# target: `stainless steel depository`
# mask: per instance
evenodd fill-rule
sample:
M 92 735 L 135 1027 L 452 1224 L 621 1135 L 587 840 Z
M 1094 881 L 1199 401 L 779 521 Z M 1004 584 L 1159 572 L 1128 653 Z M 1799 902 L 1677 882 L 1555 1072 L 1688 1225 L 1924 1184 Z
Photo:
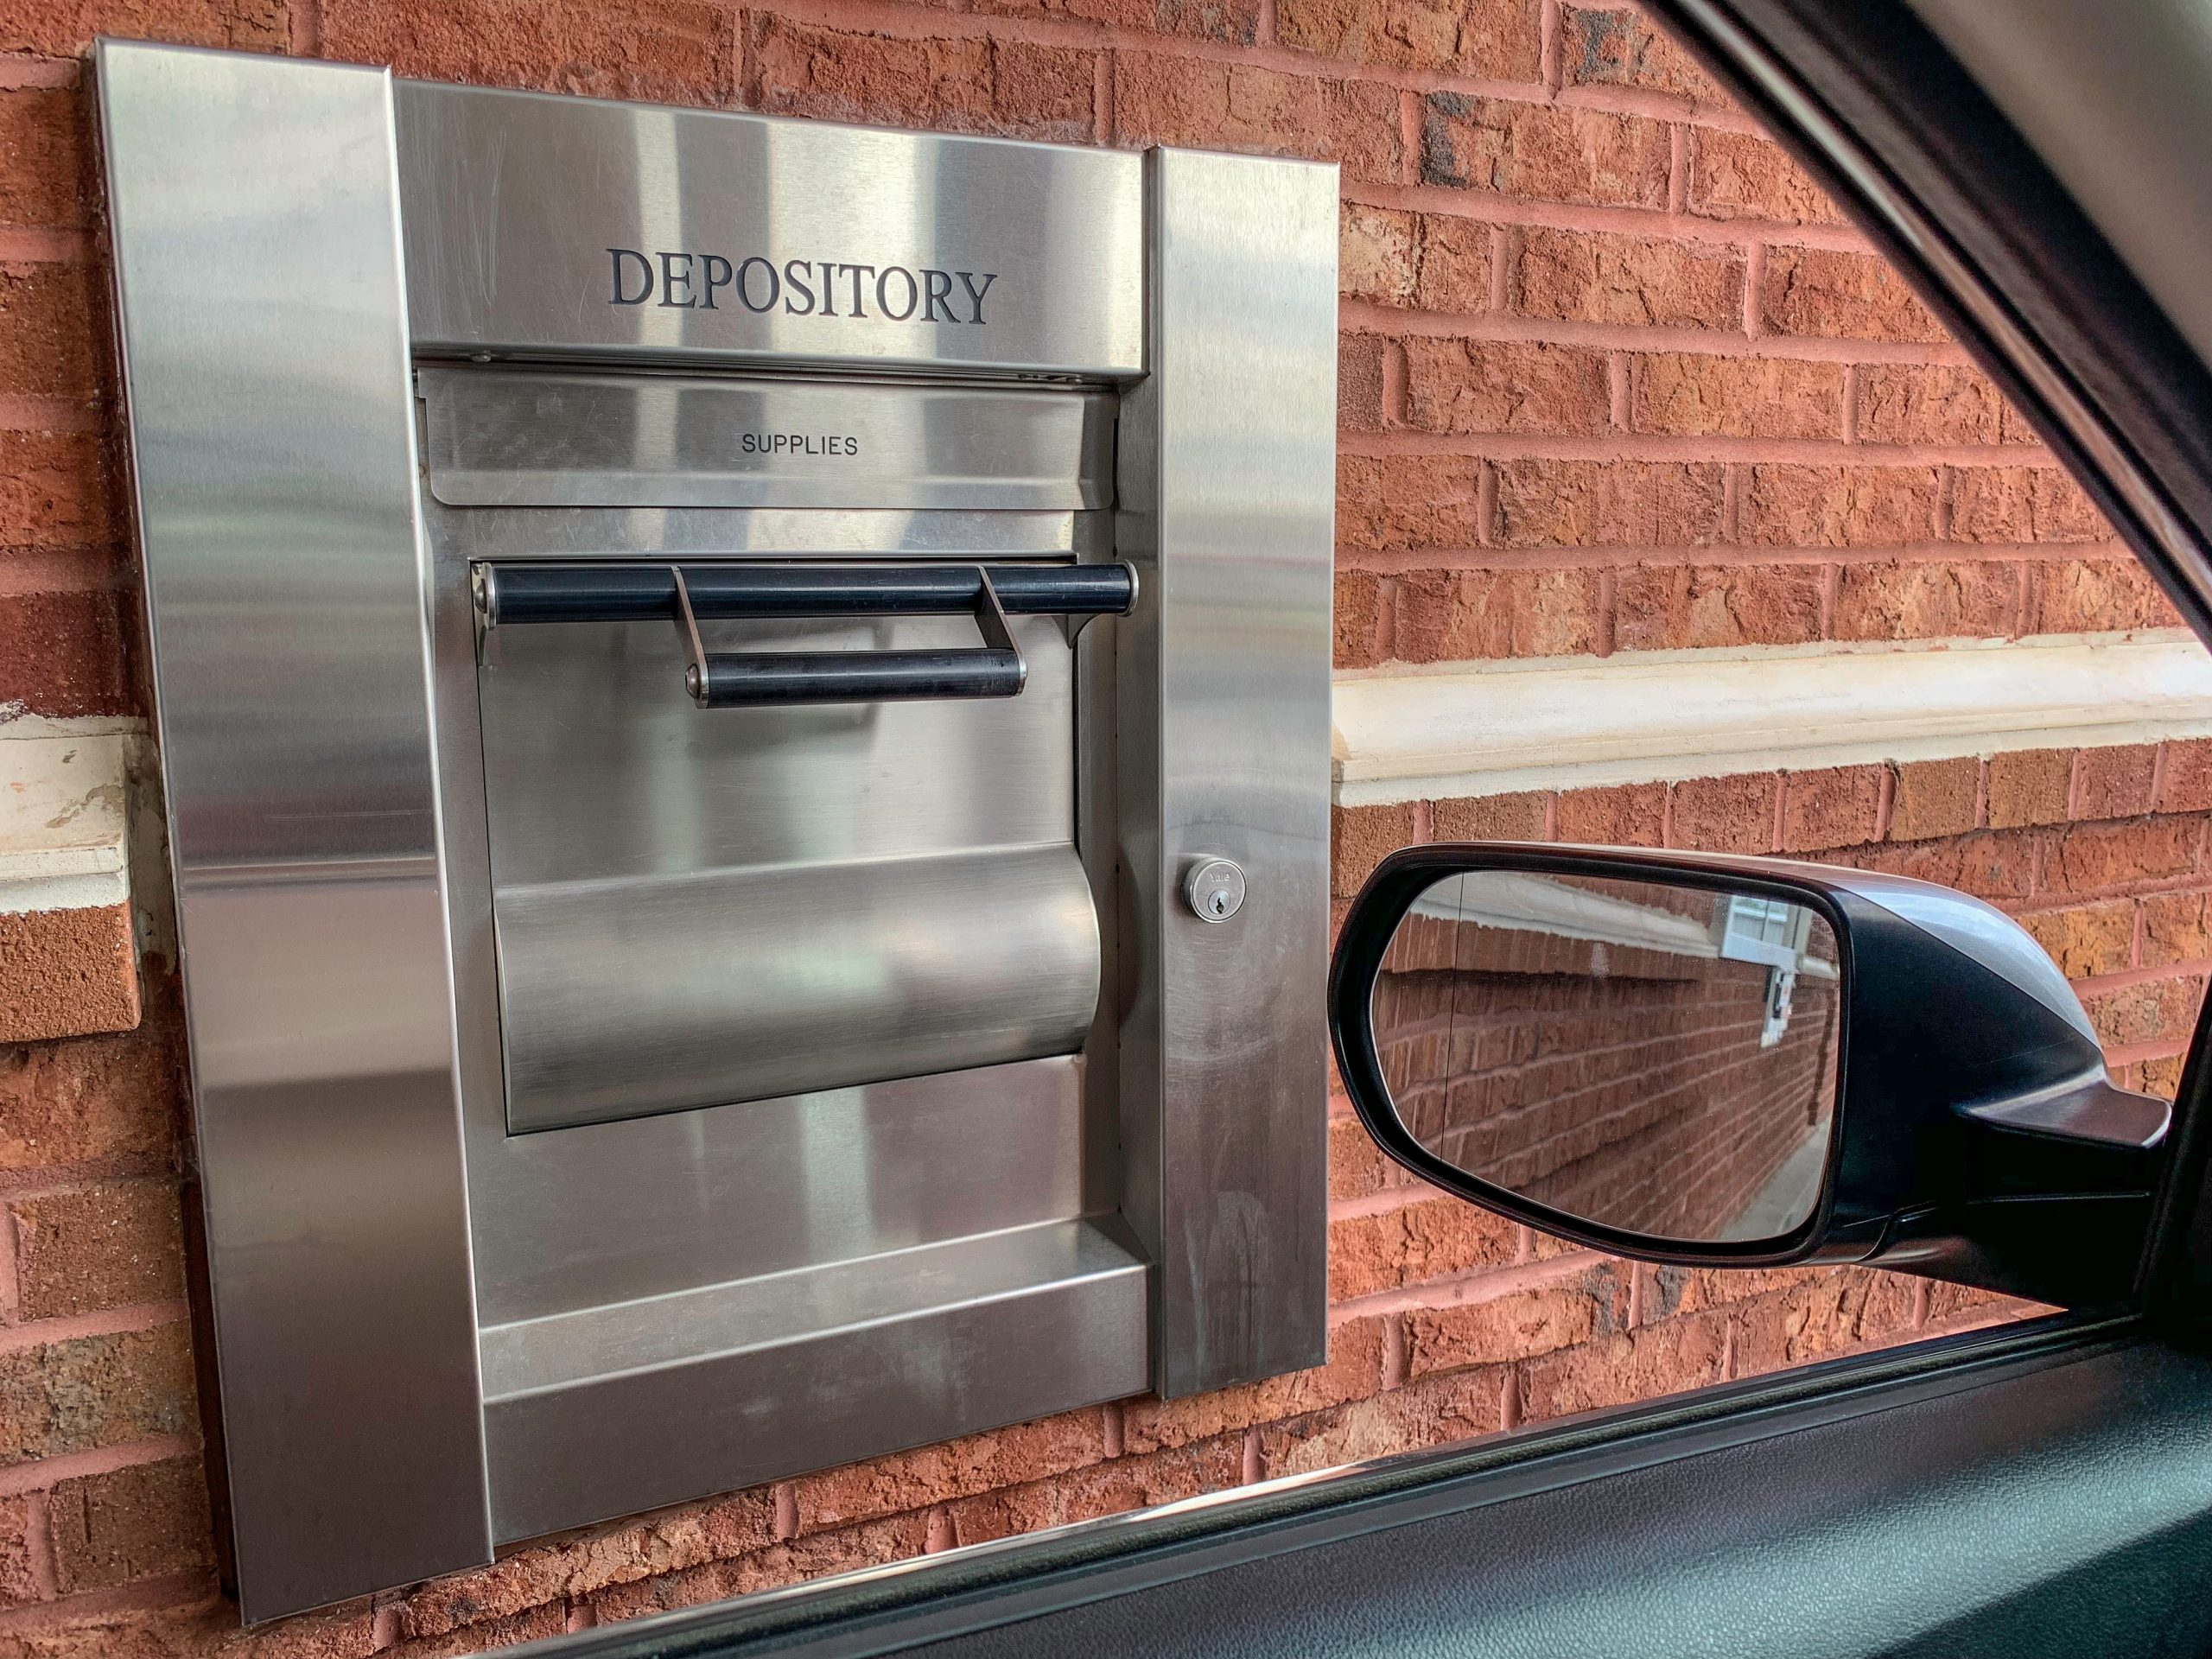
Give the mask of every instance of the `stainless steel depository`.
M 95 66 L 194 1077 L 196 1166 L 232 1567 L 251 1621 L 484 1562 L 512 1541 L 1147 1389 L 1179 1396 L 1324 1359 L 1324 1026 L 1336 297 L 1334 168 L 1198 152 L 1117 153 L 410 83 L 372 69 L 104 41 Z

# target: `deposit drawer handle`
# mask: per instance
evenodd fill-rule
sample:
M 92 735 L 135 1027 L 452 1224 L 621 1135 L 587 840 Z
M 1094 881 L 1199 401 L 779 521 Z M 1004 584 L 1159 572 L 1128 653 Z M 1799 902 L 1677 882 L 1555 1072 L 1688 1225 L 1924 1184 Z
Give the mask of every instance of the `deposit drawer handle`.
M 701 708 L 1014 696 L 1026 684 L 1027 670 L 1007 623 L 1007 612 L 1077 618 L 1127 612 L 1135 602 L 1135 571 L 1126 564 L 1030 567 L 936 564 L 920 567 L 746 564 L 693 565 L 480 565 L 474 574 L 477 608 L 484 627 L 537 622 L 669 619 L 676 620 L 684 645 L 686 689 Z M 712 652 L 702 644 L 697 619 L 944 613 L 972 614 L 984 643 L 979 648 L 922 651 Z

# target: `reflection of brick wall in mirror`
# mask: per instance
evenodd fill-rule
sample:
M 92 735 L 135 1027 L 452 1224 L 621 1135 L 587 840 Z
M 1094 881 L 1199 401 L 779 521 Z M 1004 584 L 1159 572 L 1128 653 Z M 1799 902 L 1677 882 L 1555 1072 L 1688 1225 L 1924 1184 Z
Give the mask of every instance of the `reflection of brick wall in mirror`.
M 1834 979 L 1800 975 L 1780 1039 L 1764 1046 L 1769 971 L 1764 965 L 1414 914 L 1402 924 L 1386 957 L 1373 1002 L 1376 1044 L 1393 1098 L 1409 1131 L 1440 1158 L 1482 1179 L 1564 1211 L 1628 1230 L 1680 1238 L 1748 1237 L 1745 1218 L 1778 1213 L 1770 1200 L 1786 1164 L 1833 1109 L 1837 988 Z M 1706 894 L 1588 882 L 1681 915 Z M 1807 957 L 1833 961 L 1833 938 L 1816 924 Z M 1785 1230 L 1801 1216 L 1786 1214 L 1762 1232 Z

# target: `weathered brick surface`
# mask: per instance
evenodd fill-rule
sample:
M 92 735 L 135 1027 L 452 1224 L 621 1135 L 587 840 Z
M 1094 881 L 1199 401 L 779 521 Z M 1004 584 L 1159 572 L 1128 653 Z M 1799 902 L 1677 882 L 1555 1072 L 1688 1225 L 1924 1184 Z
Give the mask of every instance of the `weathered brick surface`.
M 1517 232 L 1510 271 L 1510 299 L 1516 311 L 1532 318 L 1581 322 L 1726 330 L 1741 323 L 1745 264 L 1744 251 L 1732 245 L 1681 242 L 1620 233 L 1533 226 Z
M 64 1453 L 90 1451 L 149 1436 L 184 1433 L 193 1427 L 195 1409 L 188 1338 L 183 1324 L 176 1321 L 144 1330 L 67 1338 L 0 1354 L 0 1467 Z
M 1560 78 L 1568 86 L 1619 86 L 1671 94 L 1697 102 L 1719 104 L 1724 96 L 1687 53 L 1636 12 L 1624 10 L 1596 10 L 1569 6 L 1562 9 L 1560 44 Z
M 1580 109 L 1564 109 L 1440 92 L 1427 96 L 1423 109 L 1420 168 L 1422 183 L 1569 203 L 1660 208 L 1667 202 L 1671 142 L 1664 124 L 1643 118 Z
M 19 1317 L 41 1319 L 88 1313 L 109 1307 L 169 1300 L 182 1294 L 181 1225 L 175 1189 L 167 1182 L 115 1183 L 18 1199 L 0 1213 L 15 1226 Z
M 1764 138 L 1739 131 L 1704 128 L 1692 132 L 1686 199 L 1690 213 L 1717 219 L 1758 219 L 1789 224 L 1834 224 L 1842 217 L 1826 194 L 1776 144 Z
M 208 1567 L 213 1565 L 206 1478 L 200 1459 L 195 1456 L 131 1465 L 109 1473 L 64 1480 L 52 1489 L 48 1516 L 57 1586 L 65 1593 Z

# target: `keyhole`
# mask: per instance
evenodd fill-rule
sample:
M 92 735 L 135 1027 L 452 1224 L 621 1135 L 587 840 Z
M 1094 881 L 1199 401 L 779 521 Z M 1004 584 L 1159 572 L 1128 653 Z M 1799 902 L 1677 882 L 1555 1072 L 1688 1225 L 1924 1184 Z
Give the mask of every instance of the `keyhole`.
M 1230 909 L 1230 896 L 1224 889 L 1216 888 L 1209 895 L 1209 909 L 1216 918 L 1226 918 Z

